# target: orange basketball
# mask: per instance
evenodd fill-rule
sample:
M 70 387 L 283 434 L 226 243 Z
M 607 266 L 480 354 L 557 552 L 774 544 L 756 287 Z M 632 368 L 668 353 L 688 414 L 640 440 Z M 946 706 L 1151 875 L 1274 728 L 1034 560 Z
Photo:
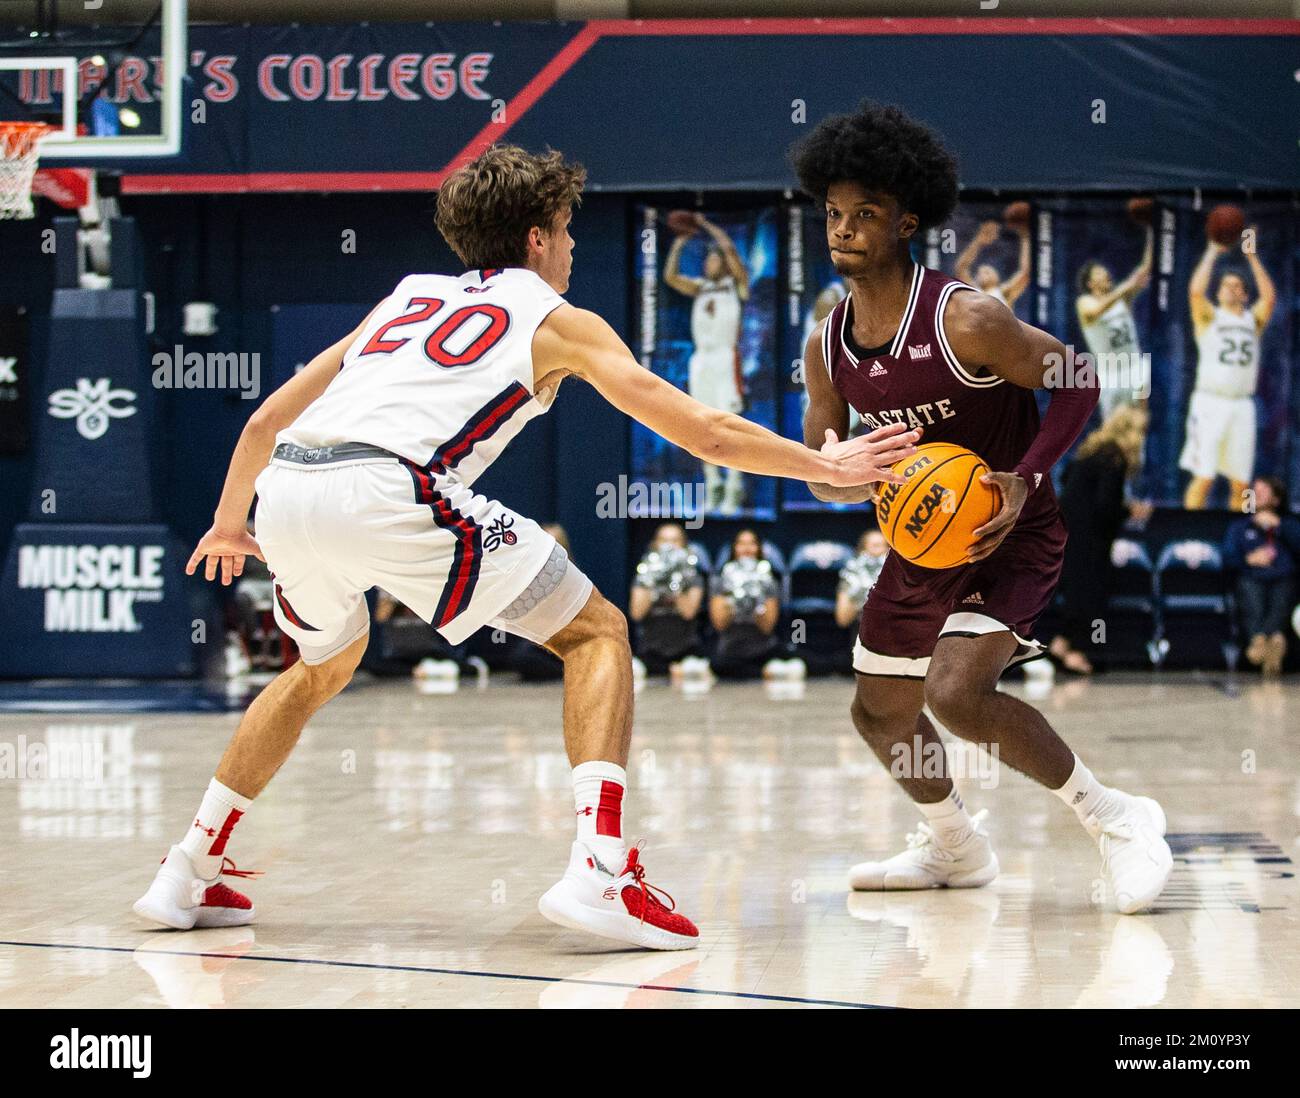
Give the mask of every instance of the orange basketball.
M 670 230 L 675 234 L 681 236 L 687 236 L 695 234 L 699 227 L 699 215 L 692 211 L 678 209 L 669 212 L 666 216 L 665 220 Z
M 1003 220 L 1006 225 L 1014 227 L 1028 225 L 1031 217 L 1031 208 L 1029 203 L 1024 201 L 1018 201 L 1008 204 L 1003 210 Z
M 896 464 L 893 471 L 905 479 L 905 484 L 887 484 L 880 493 L 875 509 L 879 526 L 892 549 L 905 559 L 920 566 L 935 569 L 950 568 L 965 563 L 967 551 L 974 541 L 973 532 L 998 514 L 1001 504 L 999 490 L 978 480 L 989 468 L 976 454 L 963 447 L 943 442 L 921 445 L 914 455 Z
M 1239 242 L 1245 226 L 1245 215 L 1240 207 L 1230 204 L 1222 204 L 1214 207 L 1207 216 L 1206 221 L 1207 235 L 1216 243 L 1226 246 L 1231 246 Z
M 1139 196 L 1130 199 L 1127 204 L 1128 216 L 1135 222 L 1142 225 L 1149 225 L 1153 222 L 1154 202 L 1150 197 Z

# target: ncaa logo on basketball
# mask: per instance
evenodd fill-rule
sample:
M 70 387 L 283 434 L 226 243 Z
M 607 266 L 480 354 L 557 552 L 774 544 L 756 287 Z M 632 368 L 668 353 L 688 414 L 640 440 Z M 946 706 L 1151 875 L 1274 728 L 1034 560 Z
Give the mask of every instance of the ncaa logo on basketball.
M 879 495 L 876 505 L 877 519 L 882 525 L 888 522 L 895 501 L 902 486 L 890 484 Z M 900 474 L 906 479 L 910 480 L 919 471 L 934 463 L 930 456 L 923 454 L 918 454 Z
M 913 511 L 904 528 L 911 535 L 919 538 L 936 512 L 951 513 L 953 508 L 948 501 L 953 496 L 952 492 L 940 484 L 935 484 L 926 493 Z

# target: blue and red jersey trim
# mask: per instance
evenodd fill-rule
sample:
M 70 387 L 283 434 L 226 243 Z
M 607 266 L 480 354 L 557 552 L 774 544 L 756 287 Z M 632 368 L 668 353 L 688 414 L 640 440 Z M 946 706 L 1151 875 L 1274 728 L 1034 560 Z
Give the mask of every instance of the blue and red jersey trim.
M 435 525 L 452 533 L 456 540 L 451 568 L 431 621 L 435 628 L 443 628 L 469 606 L 477 583 L 483 554 L 481 526 L 452 506 L 436 489 L 430 472 L 408 462 L 403 462 L 414 482 L 416 502 L 429 506 Z
M 531 399 L 531 393 L 524 385 L 516 381 L 494 397 L 475 413 L 455 435 L 438 447 L 425 470 L 437 474 L 450 471 L 471 454 L 474 446 L 490 438 L 522 407 Z
M 296 627 L 310 631 L 319 631 L 318 627 L 313 626 L 305 622 L 292 607 L 285 596 L 278 581 L 274 586 L 274 591 L 277 602 L 286 619 Z

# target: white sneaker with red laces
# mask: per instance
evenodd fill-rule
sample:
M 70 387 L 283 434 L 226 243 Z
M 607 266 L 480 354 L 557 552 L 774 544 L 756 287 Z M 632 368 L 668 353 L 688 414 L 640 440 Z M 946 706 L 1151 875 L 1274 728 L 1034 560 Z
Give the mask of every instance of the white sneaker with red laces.
M 541 914 L 558 925 L 651 949 L 674 950 L 694 948 L 698 943 L 699 931 L 691 921 L 675 911 L 672 896 L 646 883 L 637 846 L 629 851 L 626 864 L 618 875 L 601 863 L 596 855 L 582 842 L 574 841 L 570 862 L 562 879 L 541 897 L 538 907 Z M 657 895 L 667 897 L 666 906 Z
M 149 889 L 133 906 L 135 913 L 146 919 L 178 930 L 248 925 L 256 916 L 251 900 L 223 883 L 223 876 L 247 878 L 261 875 L 259 871 L 239 870 L 229 858 L 223 859 L 222 868 L 216 878 L 208 880 L 199 877 L 187 855 L 179 846 L 172 846 Z

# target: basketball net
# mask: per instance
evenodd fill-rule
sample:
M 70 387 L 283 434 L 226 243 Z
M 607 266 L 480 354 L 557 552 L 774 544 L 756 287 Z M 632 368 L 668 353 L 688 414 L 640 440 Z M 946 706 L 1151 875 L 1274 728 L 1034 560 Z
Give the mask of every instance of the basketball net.
M 56 127 L 42 123 L 22 122 L 0 122 L 0 219 L 31 219 L 35 214 L 31 193 L 32 181 L 37 168 L 39 156 L 39 140 Z

